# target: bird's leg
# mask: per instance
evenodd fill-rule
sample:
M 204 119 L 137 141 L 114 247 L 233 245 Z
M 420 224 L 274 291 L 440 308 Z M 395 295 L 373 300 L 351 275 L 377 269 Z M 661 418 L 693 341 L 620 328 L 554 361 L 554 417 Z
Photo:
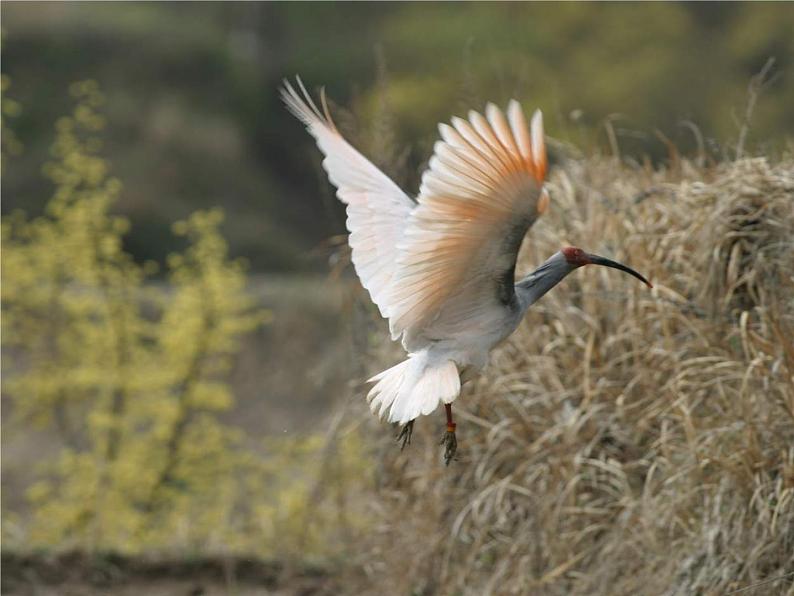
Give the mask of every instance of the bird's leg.
M 457 444 L 455 432 L 456 425 L 453 421 L 452 416 L 452 404 L 445 404 L 446 415 L 447 419 L 447 425 L 445 433 L 441 440 L 440 444 L 445 446 L 444 460 L 447 467 L 456 454 Z
M 401 430 L 397 437 L 398 442 L 402 441 L 401 446 L 401 452 L 405 447 L 406 445 L 410 445 L 414 422 L 414 420 L 410 420 L 409 422 L 402 426 Z

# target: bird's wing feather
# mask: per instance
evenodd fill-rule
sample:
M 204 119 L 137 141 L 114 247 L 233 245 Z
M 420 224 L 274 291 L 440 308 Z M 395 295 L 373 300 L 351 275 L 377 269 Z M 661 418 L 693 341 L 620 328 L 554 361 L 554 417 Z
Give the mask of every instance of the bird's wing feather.
M 400 243 L 396 269 L 385 301 L 393 338 L 402 337 L 406 347 L 420 344 L 420 340 L 441 339 L 455 335 L 463 328 L 475 333 L 492 331 L 488 326 L 514 298 L 514 271 L 517 254 L 525 233 L 546 206 L 548 198 L 542 190 L 547 164 L 540 112 L 535 113 L 530 131 L 518 102 L 511 101 L 507 117 L 492 103 L 486 109 L 487 118 L 476 112 L 470 112 L 468 121 L 453 117 L 451 126 L 440 124 L 441 140 L 437 142 L 430 166 L 423 176 L 417 208 L 411 213 L 407 228 Z
M 396 184 L 346 141 L 334 125 L 322 95 L 322 113 L 314 104 L 301 81 L 297 79 L 302 95 L 298 93 L 290 83 L 285 81 L 280 93 L 291 112 L 303 122 L 325 156 L 323 164 L 331 182 L 337 187 L 337 196 L 347 207 L 347 225 L 354 266 L 362 284 L 385 317 L 388 305 L 386 299 L 396 267 L 397 245 L 402 236 L 411 212 L 417 205 Z

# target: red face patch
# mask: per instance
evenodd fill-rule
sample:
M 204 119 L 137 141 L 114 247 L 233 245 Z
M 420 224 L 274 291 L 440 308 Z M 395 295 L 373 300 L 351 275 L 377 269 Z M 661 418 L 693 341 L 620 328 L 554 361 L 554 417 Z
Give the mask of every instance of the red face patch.
M 590 261 L 585 252 L 580 248 L 568 246 L 562 249 L 562 252 L 568 263 L 573 265 L 580 266 L 588 264 Z

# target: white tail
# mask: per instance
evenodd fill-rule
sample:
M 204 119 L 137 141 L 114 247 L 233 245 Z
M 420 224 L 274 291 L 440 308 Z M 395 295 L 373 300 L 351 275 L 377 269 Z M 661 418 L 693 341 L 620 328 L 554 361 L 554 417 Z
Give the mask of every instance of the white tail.
M 372 410 L 377 412 L 382 419 L 388 410 L 388 421 L 404 424 L 422 415 L 430 414 L 441 403 L 451 403 L 460 393 L 460 377 L 456 365 L 450 360 L 430 363 L 426 351 L 409 355 L 408 359 L 385 371 L 371 378 L 368 382 L 377 382 L 366 397 Z

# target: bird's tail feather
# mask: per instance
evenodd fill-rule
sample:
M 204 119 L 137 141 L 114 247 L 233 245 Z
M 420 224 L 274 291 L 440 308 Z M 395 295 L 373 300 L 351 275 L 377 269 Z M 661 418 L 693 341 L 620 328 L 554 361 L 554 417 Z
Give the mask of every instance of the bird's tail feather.
M 388 414 L 388 421 L 404 424 L 420 415 L 428 415 L 441 403 L 450 403 L 460 394 L 460 376 L 455 363 L 450 360 L 430 363 L 425 353 L 411 354 L 408 359 L 373 377 L 367 381 L 376 383 L 367 396 L 371 408 L 382 418 Z

